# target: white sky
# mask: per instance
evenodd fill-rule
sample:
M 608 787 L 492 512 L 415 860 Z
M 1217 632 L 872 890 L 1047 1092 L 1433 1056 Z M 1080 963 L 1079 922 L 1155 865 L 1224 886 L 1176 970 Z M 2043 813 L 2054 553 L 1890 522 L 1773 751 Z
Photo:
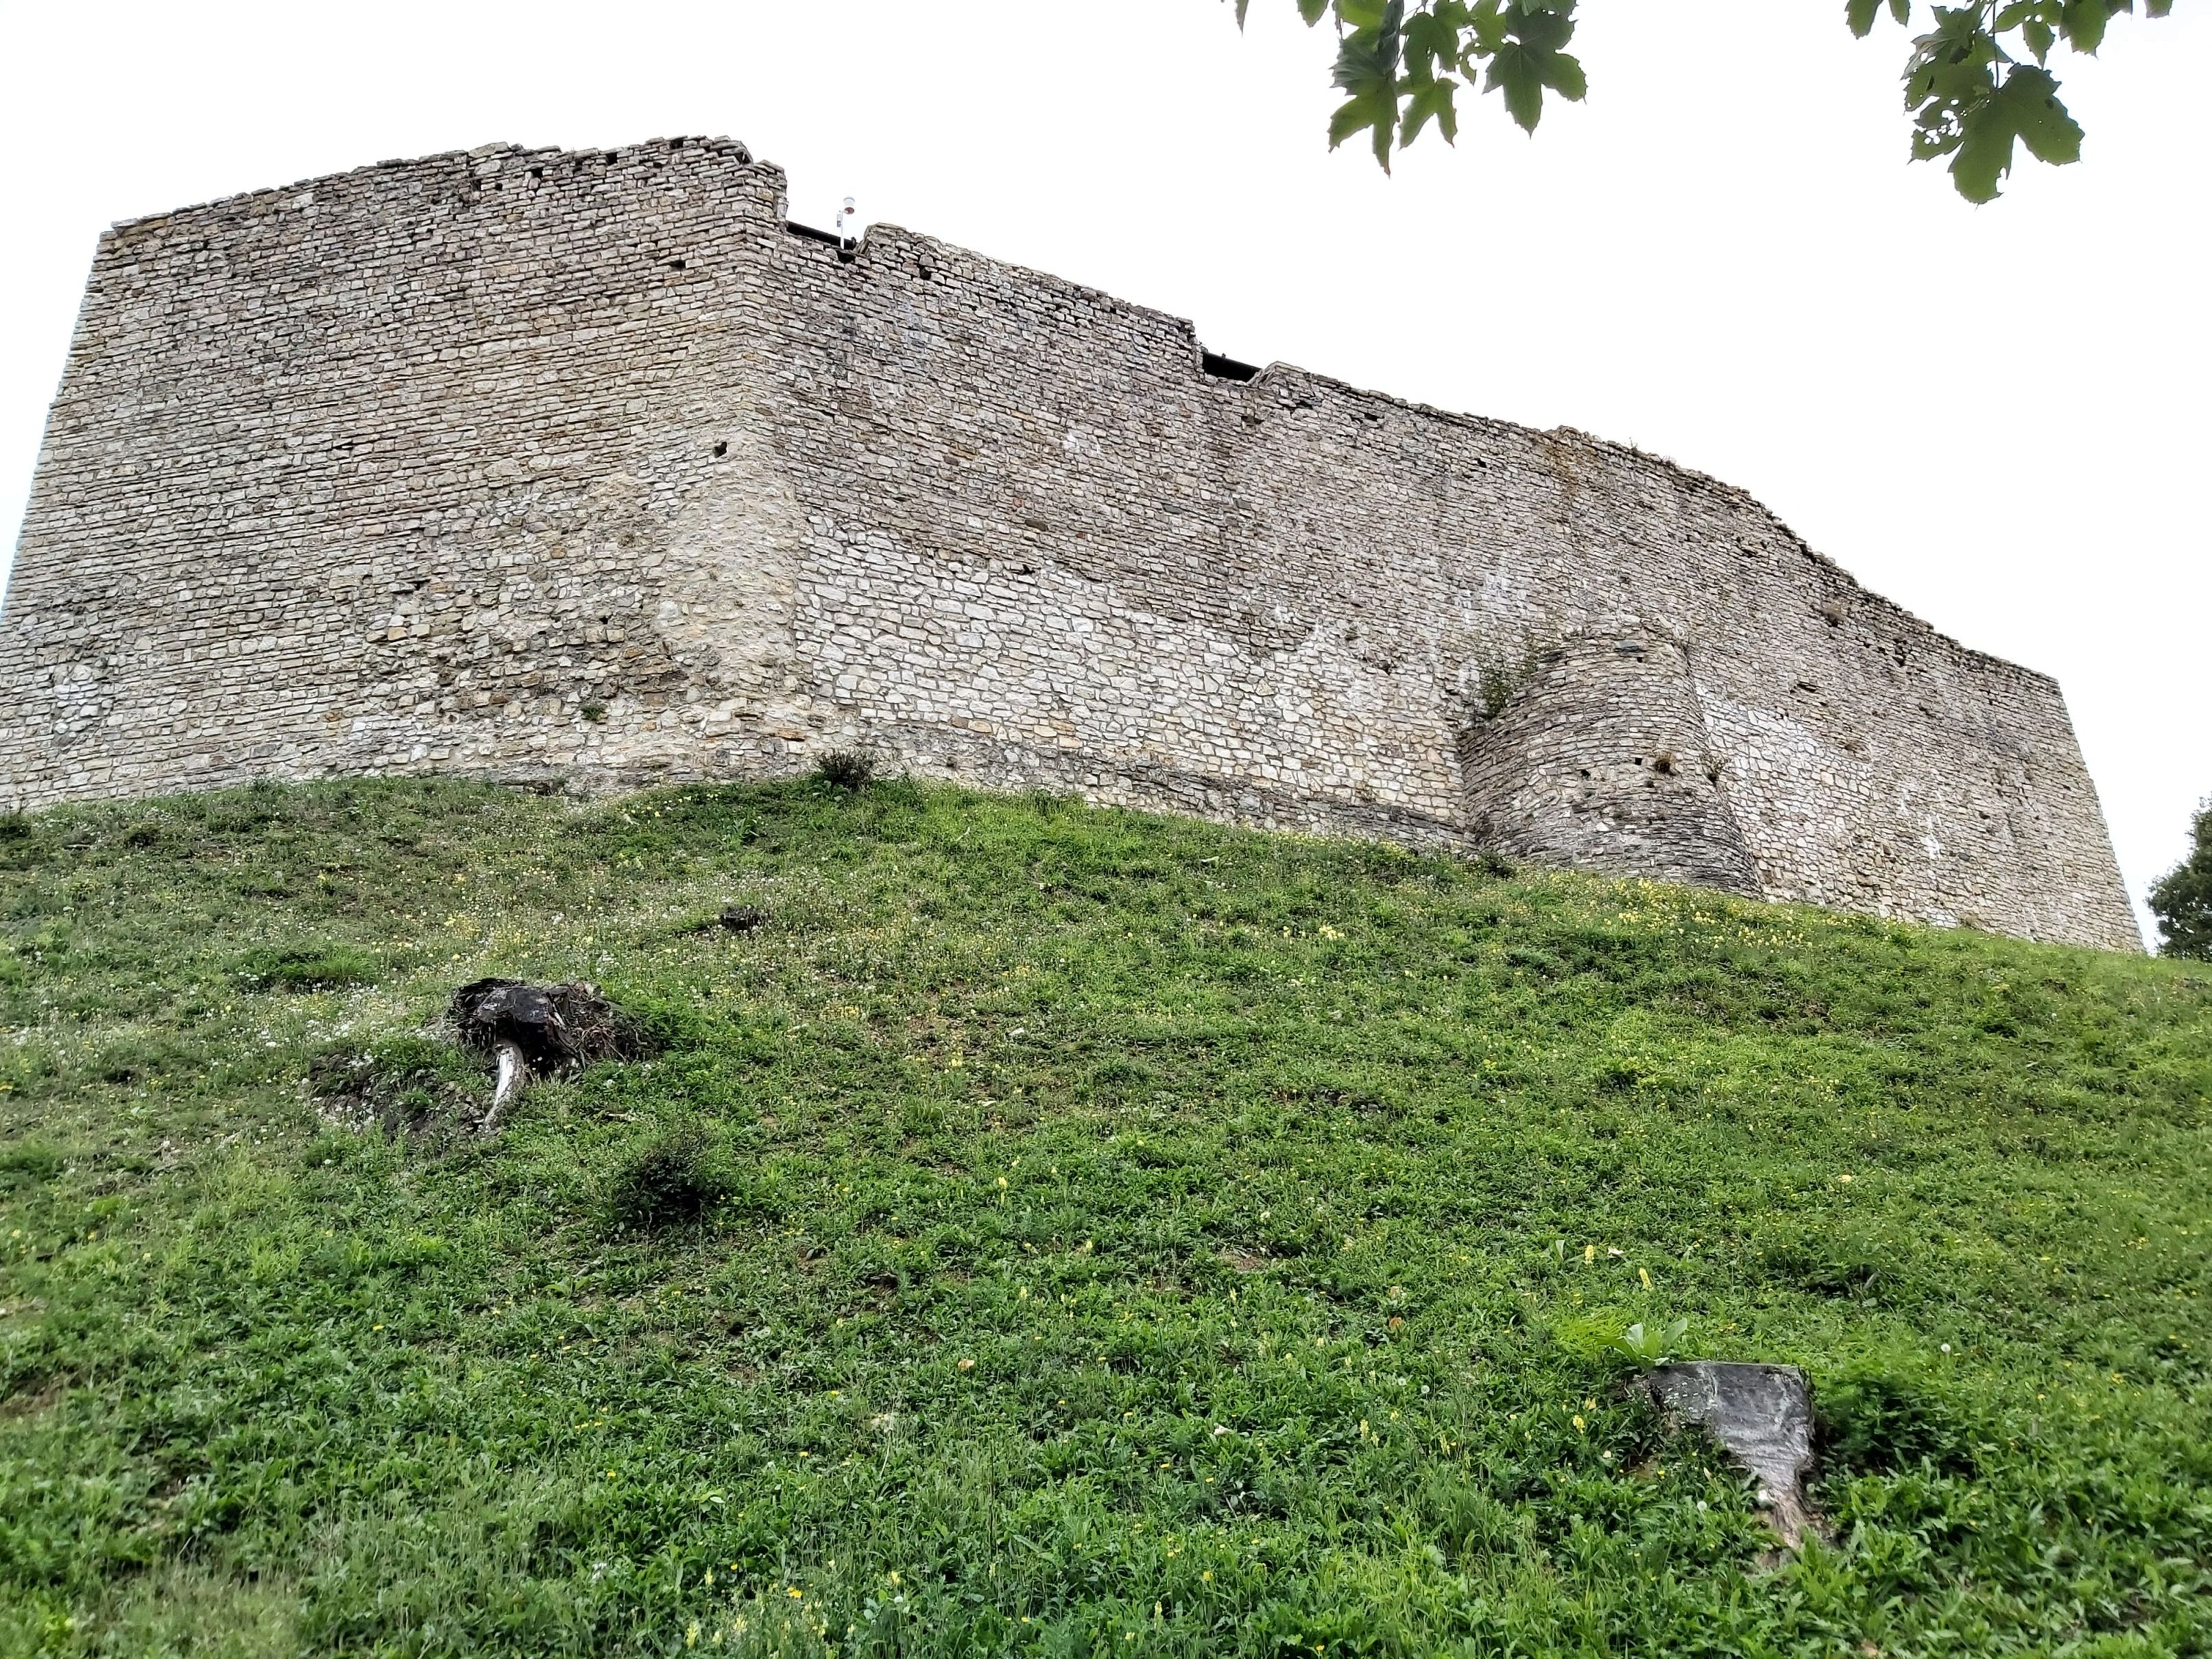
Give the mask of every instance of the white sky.
M 1838 0 L 1589 0 L 1580 49 L 1594 91 L 1524 139 L 1491 97 L 1465 110 L 1456 150 L 1428 137 L 1386 179 L 1364 154 L 1325 149 L 1329 38 L 1297 25 L 1291 0 L 1256 0 L 1245 38 L 1220 0 L 844 0 L 844 3 L 386 3 L 328 6 L 1 1 L 0 524 L 16 526 L 95 237 L 112 221 L 397 157 L 505 141 L 582 149 L 675 134 L 732 135 L 789 171 L 794 217 L 826 226 L 848 193 L 868 220 L 889 220 L 1194 319 L 1209 347 L 1261 363 L 1277 359 L 1446 407 L 1631 441 L 1754 491 L 1820 551 L 1947 633 L 2061 678 L 2134 894 L 2182 855 L 2191 807 L 2212 787 L 2205 624 L 2212 611 L 2207 170 L 2212 154 L 2196 76 L 2212 45 L 2212 7 L 2159 23 L 2118 19 L 2100 61 L 2061 66 L 2070 104 L 2090 133 L 2082 165 L 2023 167 L 2001 204 L 1969 209 L 1936 167 L 1905 165 L 1899 32 L 1851 40 Z

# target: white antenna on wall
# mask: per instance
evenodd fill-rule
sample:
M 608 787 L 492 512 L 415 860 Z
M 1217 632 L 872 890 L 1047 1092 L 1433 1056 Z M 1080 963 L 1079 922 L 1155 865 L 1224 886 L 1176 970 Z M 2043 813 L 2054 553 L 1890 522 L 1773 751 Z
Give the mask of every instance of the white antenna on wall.
M 843 199 L 842 209 L 836 216 L 836 228 L 841 248 L 850 250 L 855 244 L 858 238 L 848 229 L 848 222 L 856 218 L 856 205 L 854 198 L 849 196 Z

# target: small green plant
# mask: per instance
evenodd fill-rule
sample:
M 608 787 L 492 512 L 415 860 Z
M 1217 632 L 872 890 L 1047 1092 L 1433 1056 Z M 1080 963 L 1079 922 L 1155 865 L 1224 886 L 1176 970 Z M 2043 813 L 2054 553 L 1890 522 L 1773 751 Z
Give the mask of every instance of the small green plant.
M 373 983 L 379 976 L 379 963 L 362 951 L 346 945 L 313 945 L 264 949 L 248 952 L 234 965 L 231 976 L 242 988 L 258 991 L 312 992 Z
M 584 703 L 580 711 L 581 717 L 585 721 L 594 724 L 604 723 L 607 718 L 608 711 L 605 704 L 597 702 Z
M 99 1048 L 86 1074 L 100 1081 L 118 1085 L 131 1085 L 162 1077 L 190 1067 L 190 1045 L 179 1042 L 174 1031 L 156 1028 L 125 1029 Z
M 33 833 L 27 815 L 20 811 L 10 811 L 0 813 L 0 842 L 27 840 Z
M 0 1192 L 18 1185 L 27 1186 L 51 1181 L 61 1175 L 64 1162 L 58 1152 L 38 1144 L 21 1144 L 0 1150 Z
M 1979 1471 L 1981 1459 L 1975 1443 L 1990 1438 L 1987 1425 L 1976 1425 L 1930 1376 L 1887 1371 L 1862 1361 L 1823 1384 L 1816 1403 L 1816 1429 L 1823 1461 L 1856 1474 L 1925 1468 L 1953 1477 L 1972 1479 Z
M 1671 1363 L 1677 1356 L 1686 1335 L 1687 1320 L 1678 1317 L 1664 1326 L 1648 1325 L 1641 1321 L 1632 1324 L 1612 1344 L 1614 1352 L 1623 1354 L 1648 1369 Z
M 1521 682 L 1502 668 L 1493 665 L 1486 665 L 1480 670 L 1479 689 L 1480 708 L 1486 719 L 1496 719 L 1510 702 L 1521 688 Z
M 817 776 L 830 786 L 844 791 L 856 793 L 867 787 L 875 777 L 876 763 L 873 757 L 861 750 L 841 750 L 826 752 L 817 763 Z
M 358 1136 L 344 1132 L 326 1130 L 313 1137 L 304 1149 L 300 1158 L 301 1167 L 311 1170 L 343 1164 L 359 1154 L 363 1144 Z
M 701 1222 L 728 1197 L 731 1188 L 727 1176 L 715 1165 L 712 1147 L 704 1134 L 694 1127 L 668 1133 L 625 1164 L 617 1175 L 609 1196 L 611 1218 L 619 1230 L 652 1232 Z

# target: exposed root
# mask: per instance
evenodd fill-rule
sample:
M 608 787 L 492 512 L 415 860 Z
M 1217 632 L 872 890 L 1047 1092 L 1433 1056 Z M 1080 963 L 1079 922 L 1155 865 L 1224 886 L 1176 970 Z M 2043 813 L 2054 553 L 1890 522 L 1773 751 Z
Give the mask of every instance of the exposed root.
M 519 1044 L 504 1039 L 497 1043 L 497 1079 L 491 1106 L 481 1126 L 481 1133 L 487 1135 L 495 1133 L 502 1113 L 515 1094 L 532 1079 L 532 1070 Z

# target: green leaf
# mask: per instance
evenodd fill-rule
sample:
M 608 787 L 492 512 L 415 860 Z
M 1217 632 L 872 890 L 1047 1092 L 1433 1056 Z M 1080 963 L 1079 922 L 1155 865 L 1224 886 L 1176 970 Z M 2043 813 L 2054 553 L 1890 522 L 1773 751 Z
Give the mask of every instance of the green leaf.
M 1329 118 L 1329 149 L 1333 149 L 1356 133 L 1373 134 L 1376 161 L 1389 173 L 1389 148 L 1398 134 L 1398 100 L 1384 91 L 1368 91 L 1344 100 Z
M 1325 15 L 1328 9 L 1328 0 L 1297 0 L 1298 12 L 1303 21 L 1310 27 L 1318 24 Z
M 1856 38 L 1865 38 L 1870 32 L 1882 3 L 1882 0 L 1846 0 L 1847 25 Z
M 1403 0 L 1387 0 L 1376 25 L 1359 28 L 1342 40 L 1333 75 L 1335 84 L 1354 96 L 1378 89 L 1395 94 L 1401 59 Z
M 1465 8 L 1448 3 L 1416 15 L 1406 21 L 1403 31 L 1403 52 L 1409 74 L 1417 77 L 1433 74 L 1439 65 L 1447 70 L 1458 66 Z
M 1335 9 L 1339 20 L 1347 27 L 1356 30 L 1381 28 L 1385 21 L 1386 5 L 1383 0 L 1335 0 Z
M 1580 100 L 1587 93 L 1586 76 L 1579 62 L 1563 49 L 1574 36 L 1573 0 L 1512 0 L 1497 14 L 1501 33 L 1492 49 L 1484 88 L 1502 92 L 1510 116 L 1526 131 L 1533 133 L 1540 119 L 1546 87 L 1571 101 Z M 1478 8 L 1478 31 L 1484 22 Z
M 1370 131 L 1376 159 L 1386 173 L 1390 171 L 1389 154 L 1398 128 L 1398 100 L 1394 90 L 1376 85 L 1357 93 L 1335 111 L 1329 124 L 1329 142 L 1332 150 L 1362 131 Z
M 1449 79 L 1436 79 L 1415 86 L 1405 108 L 1398 142 L 1401 149 L 1410 145 L 1425 125 L 1433 118 L 1446 143 L 1455 143 L 1457 128 L 1455 96 L 1458 83 Z
M 1501 90 L 1510 116 L 1525 131 L 1533 134 L 1540 120 L 1544 79 L 1543 71 L 1527 46 L 1510 42 L 1492 58 L 1486 82 L 1486 90 Z
M 1331 118 L 1330 142 L 1332 149 L 1358 131 L 1371 131 L 1376 157 L 1386 172 L 1389 171 L 1389 154 L 1398 130 L 1401 34 L 1404 0 L 1385 0 L 1376 13 L 1376 23 L 1357 29 L 1341 41 L 1333 79 L 1350 96 Z
M 1386 173 L 1391 172 L 1390 150 L 1395 136 L 1397 116 L 1395 103 L 1380 104 L 1370 98 L 1355 98 L 1340 106 L 1333 115 L 1329 125 L 1329 145 L 1333 150 L 1362 131 L 1370 131 L 1376 159 Z
M 1649 1367 L 1667 1364 L 1681 1347 L 1687 1331 L 1687 1319 L 1678 1318 L 1663 1327 L 1648 1326 L 1641 1321 L 1631 1325 L 1611 1343 L 1613 1349 Z
M 2042 69 L 2016 66 L 2008 76 L 1998 100 L 2032 155 L 2050 165 L 2067 165 L 2079 161 L 2083 133 L 2057 95 L 2059 83 Z
M 1237 26 L 1241 31 L 1245 28 L 1249 0 L 1235 0 L 1235 15 Z
M 1370 104 L 1363 100 L 1352 99 L 1346 101 L 1333 112 L 1328 127 L 1329 147 L 1333 150 L 1357 134 L 1370 128 L 1374 123 L 1375 116 Z
M 2075 51 L 2094 55 L 2102 43 L 2112 12 L 2106 0 L 2068 0 L 2060 9 L 2060 31 Z
M 1571 13 L 1550 11 L 1531 11 L 1510 21 L 1509 27 L 1512 37 L 1526 46 L 1540 52 L 1551 52 L 1564 48 L 1572 38 L 1575 24 Z
M 2055 32 L 2050 23 L 2038 18 L 2023 24 L 2021 30 L 2023 40 L 2031 54 L 2039 64 L 2045 64 L 2055 39 Z
M 1992 100 L 1965 112 L 1960 121 L 1960 138 L 1950 171 L 1957 191 L 1971 202 L 1983 204 L 1996 199 L 2000 193 L 1998 179 L 2010 170 L 2015 132 Z
M 1998 90 L 1960 108 L 1956 114 L 1956 153 L 1950 170 L 1956 189 L 1971 202 L 1987 203 L 2000 195 L 2000 180 L 2011 171 L 2015 141 L 2025 144 L 2032 155 L 2050 164 L 2064 165 L 2078 161 L 2082 133 L 2057 96 L 2057 82 L 2043 69 L 2021 65 L 2013 68 Z M 1916 139 L 1916 155 L 1923 153 L 1923 145 Z
M 1966 140 L 1966 118 L 1994 98 L 1997 87 L 1996 65 L 2003 55 L 1996 38 L 1984 27 L 1984 12 L 1978 9 L 1936 8 L 1935 29 L 1916 39 L 1905 70 L 1905 101 L 1915 118 L 1914 157 L 1920 160 L 1957 151 Z M 1984 149 L 1992 137 L 1984 131 Z
M 1472 73 L 1474 59 L 1491 58 L 1504 46 L 1507 39 L 1508 22 L 1500 0 L 1479 0 L 1471 13 L 1468 27 L 1473 40 L 1462 61 L 1468 72 Z

